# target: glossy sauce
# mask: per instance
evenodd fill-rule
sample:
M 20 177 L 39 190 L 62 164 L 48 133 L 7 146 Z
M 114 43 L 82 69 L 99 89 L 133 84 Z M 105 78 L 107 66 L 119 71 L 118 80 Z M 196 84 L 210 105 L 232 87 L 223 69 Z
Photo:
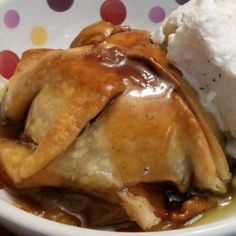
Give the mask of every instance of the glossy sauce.
M 223 218 L 228 217 L 231 215 L 235 214 L 236 210 L 236 174 L 235 171 L 232 179 L 231 182 L 231 189 L 230 193 L 226 196 L 221 198 L 218 198 L 218 206 L 209 210 L 200 216 L 191 226 L 197 226 L 205 224 L 214 222 L 218 220 L 225 219 Z
M 15 195 L 16 198 L 15 205 L 19 208 L 33 214 L 50 220 L 69 225 L 106 230 L 113 230 L 121 232 L 139 232 L 143 231 L 137 224 L 128 220 L 128 218 L 121 208 L 105 203 L 101 200 L 89 197 L 80 194 L 58 189 L 45 188 L 45 189 L 22 193 Z M 199 219 L 197 217 L 193 218 L 196 215 L 203 210 L 213 206 L 212 204 L 207 202 L 204 198 L 195 200 L 192 197 L 192 201 L 187 195 L 178 193 L 173 189 L 171 187 L 167 189 L 163 185 L 160 188 L 152 187 L 148 187 L 156 190 L 152 193 L 159 193 L 159 195 L 155 195 L 153 199 L 150 199 L 155 206 L 155 208 L 162 212 L 163 222 L 161 222 L 159 226 L 153 229 L 153 231 L 173 229 L 183 227 L 187 225 L 195 225 L 191 224 Z M 195 206 L 200 207 L 202 203 L 208 205 L 202 205 L 205 208 L 194 211 Z M 185 212 L 182 204 L 188 202 L 190 203 Z M 168 212 L 164 207 L 166 205 Z M 165 200 L 169 199 L 167 203 Z
M 40 217 L 50 220 L 60 223 L 75 226 L 81 226 L 81 221 L 76 217 L 62 210 L 58 207 L 53 207 L 50 203 L 44 204 L 40 202 L 37 202 L 30 198 L 24 197 L 18 197 L 15 202 L 15 206 L 25 211 Z
M 63 190 L 62 189 L 44 188 L 40 190 L 34 190 L 28 191 L 21 193 L 17 192 L 13 193 L 15 197 L 16 206 L 21 209 L 43 218 L 44 218 L 65 224 L 90 228 L 94 228 L 109 227 L 112 225 L 121 224 L 125 222 L 128 222 L 128 218 L 124 211 L 120 208 L 111 204 L 108 204 L 99 199 L 91 197 L 81 194 Z
M 127 127 L 120 129 L 126 132 L 119 135 L 114 139 L 114 133 L 110 128 L 110 138 L 111 142 L 114 147 L 113 154 L 114 165 L 122 178 L 127 181 L 132 180 L 138 182 L 151 182 L 158 181 L 156 174 L 159 164 L 157 160 L 161 159 L 153 155 L 153 152 L 160 157 L 164 156 L 168 146 L 169 135 L 169 131 L 175 124 L 175 120 L 176 116 L 173 112 L 172 93 L 175 89 L 173 84 L 159 77 L 152 70 L 149 65 L 146 65 L 135 59 L 130 60 L 126 59 L 118 52 L 113 49 L 114 59 L 111 54 L 101 62 L 105 66 L 111 68 L 118 67 L 124 82 L 128 88 L 125 92 L 128 97 L 134 101 L 132 108 L 132 117 L 126 117 L 126 123 Z M 136 224 L 129 222 L 127 216 L 122 209 L 116 206 L 110 205 L 99 200 L 79 194 L 69 193 L 56 189 L 42 189 L 41 191 L 27 194 L 23 196 L 18 197 L 17 206 L 22 209 L 44 218 L 66 224 L 85 227 L 94 228 L 109 227 L 118 231 L 140 231 Z M 215 205 L 214 199 L 208 196 L 194 196 L 190 193 L 182 195 L 172 188 L 162 186 L 152 187 L 148 189 L 148 198 L 158 213 L 160 213 L 163 221 L 158 227 L 152 230 L 161 230 L 178 228 L 183 226 L 195 217 L 207 210 Z M 128 157 L 125 152 L 122 157 L 119 151 L 127 143 L 125 139 L 132 140 L 134 133 L 129 133 L 129 130 L 136 130 L 135 136 L 144 138 L 138 143 L 134 143 L 134 152 Z M 153 109 L 152 98 L 157 107 L 161 107 L 161 110 Z M 143 113 L 140 113 L 138 108 L 141 104 L 145 108 Z M 133 122 L 138 113 L 141 121 Z M 166 169 L 161 167 L 160 171 L 164 176 Z M 159 127 L 159 133 L 160 137 L 157 136 L 155 128 Z M 143 154 L 142 158 L 137 159 L 137 153 Z M 167 195 L 170 190 L 173 191 L 172 197 Z M 137 189 L 131 189 L 131 193 L 137 191 Z M 126 153 L 130 153 L 131 148 L 128 148 Z M 150 136 L 153 142 L 150 146 Z M 124 106 L 124 110 L 131 107 Z M 126 113 L 122 111 L 120 117 Z M 163 125 L 160 128 L 156 123 Z M 167 174 L 161 181 L 170 175 Z M 110 119 L 112 126 L 114 121 Z M 109 130 L 109 121 L 108 125 L 106 130 Z M 106 87 L 107 92 L 110 87 Z M 128 226 L 123 226 L 123 224 L 128 224 Z M 172 198 L 176 195 L 176 199 Z M 120 120 L 118 116 L 118 123 Z
M 175 106 L 174 94 L 175 86 L 174 84 L 161 76 L 153 69 L 153 65 L 147 60 L 136 57 L 128 57 L 119 50 L 114 48 L 105 52 L 108 53 L 100 57 L 99 63 L 112 70 L 116 69 L 126 86 L 126 91 L 114 101 L 110 107 L 105 112 L 102 125 L 104 128 L 105 135 L 109 141 L 110 148 L 109 152 L 110 158 L 116 170 L 116 175 L 122 178 L 123 182 L 151 182 L 168 180 L 168 173 L 169 169 L 164 173 L 164 165 L 162 161 L 168 149 L 169 140 L 177 125 L 177 110 Z

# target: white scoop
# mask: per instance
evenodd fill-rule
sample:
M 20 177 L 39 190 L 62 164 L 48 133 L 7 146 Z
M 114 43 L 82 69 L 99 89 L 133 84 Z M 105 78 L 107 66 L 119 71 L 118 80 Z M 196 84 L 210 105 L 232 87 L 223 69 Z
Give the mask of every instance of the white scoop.
M 192 0 L 180 7 L 176 10 L 166 19 L 161 27 L 153 35 L 153 42 L 160 44 L 167 44 L 168 59 L 183 73 L 183 77 L 190 83 L 197 92 L 202 103 L 216 118 L 221 131 L 230 133 L 236 139 L 236 0 Z M 231 142 L 229 150 L 232 154 L 236 149 L 232 147 L 234 142 Z

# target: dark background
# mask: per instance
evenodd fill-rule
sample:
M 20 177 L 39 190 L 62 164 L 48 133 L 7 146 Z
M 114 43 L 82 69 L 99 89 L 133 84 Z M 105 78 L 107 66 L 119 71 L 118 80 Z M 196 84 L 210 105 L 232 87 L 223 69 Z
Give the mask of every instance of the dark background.
M 0 236 L 14 236 L 16 235 L 12 233 L 5 229 L 4 227 L 0 226 Z

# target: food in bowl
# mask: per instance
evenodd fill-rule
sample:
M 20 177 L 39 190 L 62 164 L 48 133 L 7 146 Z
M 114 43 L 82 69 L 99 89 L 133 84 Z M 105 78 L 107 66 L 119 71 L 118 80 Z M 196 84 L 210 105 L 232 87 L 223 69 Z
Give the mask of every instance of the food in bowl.
M 235 67 L 236 60 L 235 56 L 236 52 L 235 40 L 231 40 L 235 37 L 235 28 L 233 23 L 236 19 L 235 13 L 236 9 L 235 1 L 231 0 L 227 1 L 203 0 L 194 0 L 189 2 L 182 7 L 173 12 L 166 20 L 157 32 L 153 35 L 153 40 L 158 43 L 167 47 L 167 56 L 169 61 L 182 71 L 183 76 L 191 85 L 197 93 L 204 107 L 212 113 L 216 119 L 221 131 L 227 133 L 234 138 L 236 137 L 236 128 L 235 123 L 236 109 L 234 100 L 236 77 Z M 178 56 L 183 52 L 182 57 Z
M 51 191 L 57 196 L 64 195 L 71 200 L 77 195 L 80 201 L 88 203 L 77 211 L 82 214 L 81 226 L 93 227 L 113 225 L 133 221 L 144 231 L 178 228 L 187 224 L 200 214 L 217 205 L 218 196 L 226 194 L 231 176 L 228 162 L 224 152 L 223 138 L 212 116 L 203 109 L 194 91 L 182 78 L 181 74 L 166 60 L 166 53 L 157 45 L 151 43 L 151 36 L 148 32 L 110 24 L 105 22 L 99 22 L 84 29 L 71 44 L 71 48 L 66 50 L 34 49 L 25 52 L 2 98 L 1 107 L 2 123 L 1 127 L 0 156 L 1 178 L 11 191 L 32 198 L 47 207 L 53 203 Z M 75 215 L 72 208 L 66 203 L 63 210 Z M 91 203 L 97 210 L 95 220 L 91 215 Z M 101 215 L 106 216 L 101 222 L 96 221 Z

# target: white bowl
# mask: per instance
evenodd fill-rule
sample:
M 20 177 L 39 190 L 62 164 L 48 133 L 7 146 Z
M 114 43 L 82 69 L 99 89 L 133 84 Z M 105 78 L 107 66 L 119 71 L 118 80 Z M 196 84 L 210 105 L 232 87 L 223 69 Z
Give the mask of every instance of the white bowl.
M 0 0 L 0 74 L 2 63 L 9 63 L 8 69 L 11 73 L 14 69 L 15 65 L 11 63 L 13 54 L 2 55 L 2 50 L 8 50 L 20 56 L 23 51 L 29 48 L 39 47 L 60 48 L 67 48 L 75 36 L 82 28 L 91 23 L 98 21 L 102 18 L 134 27 L 151 31 L 156 30 L 160 22 L 174 9 L 185 0 L 123 0 L 123 5 L 120 1 L 116 9 L 119 13 L 116 19 L 111 13 L 110 3 L 115 1 L 113 0 L 106 1 L 100 0 L 44 0 L 39 1 L 33 0 Z M 114 236 L 121 235 L 157 236 L 176 235 L 180 236 L 195 235 L 236 235 L 236 211 L 224 219 L 208 224 L 177 230 L 163 232 L 141 233 L 120 233 L 87 229 L 69 226 L 57 223 L 44 219 L 38 217 L 21 210 L 12 205 L 12 199 L 3 188 L 0 192 L 0 222 L 12 231 L 20 235 L 34 235 L 95 236 Z

